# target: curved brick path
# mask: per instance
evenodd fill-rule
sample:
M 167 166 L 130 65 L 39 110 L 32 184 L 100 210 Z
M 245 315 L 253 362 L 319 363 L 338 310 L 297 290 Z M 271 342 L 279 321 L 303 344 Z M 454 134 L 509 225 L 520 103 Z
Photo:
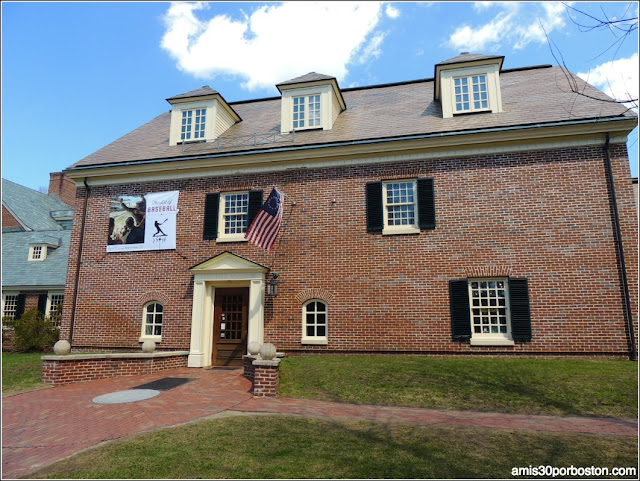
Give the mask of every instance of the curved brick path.
M 637 423 L 633 420 L 518 415 L 356 405 L 283 398 L 276 399 L 254 398 L 250 393 L 251 383 L 242 376 L 242 370 L 202 369 L 183 368 L 146 375 L 116 378 L 39 390 L 3 398 L 2 413 L 2 479 L 18 477 L 101 442 L 196 420 L 223 412 L 263 412 L 343 419 L 361 419 L 387 422 L 391 421 L 472 426 L 504 429 L 637 436 Z M 189 377 L 195 380 L 167 391 L 162 391 L 154 398 L 134 403 L 103 405 L 91 403 L 93 397 L 131 388 L 164 377 Z

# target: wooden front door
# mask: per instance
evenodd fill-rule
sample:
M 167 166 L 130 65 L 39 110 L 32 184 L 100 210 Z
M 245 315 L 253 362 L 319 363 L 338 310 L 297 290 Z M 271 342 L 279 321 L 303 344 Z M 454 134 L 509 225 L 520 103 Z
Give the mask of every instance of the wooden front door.
M 249 288 L 215 288 L 212 362 L 212 366 L 243 366 L 242 356 L 246 354 Z

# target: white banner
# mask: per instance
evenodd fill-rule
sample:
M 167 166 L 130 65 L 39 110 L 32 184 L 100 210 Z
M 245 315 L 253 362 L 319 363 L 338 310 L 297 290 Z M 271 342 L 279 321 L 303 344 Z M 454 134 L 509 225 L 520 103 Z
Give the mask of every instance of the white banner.
M 107 252 L 137 251 L 175 249 L 176 245 L 176 231 L 179 191 L 169 191 L 171 192 L 150 193 L 137 196 L 112 197 Z

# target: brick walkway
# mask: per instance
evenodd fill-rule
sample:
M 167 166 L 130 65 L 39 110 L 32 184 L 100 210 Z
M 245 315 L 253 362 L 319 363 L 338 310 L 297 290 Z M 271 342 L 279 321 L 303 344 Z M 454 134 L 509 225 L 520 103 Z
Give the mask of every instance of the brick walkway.
M 89 447 L 102 442 L 179 424 L 214 415 L 223 411 L 234 412 L 263 412 L 341 419 L 360 419 L 387 422 L 406 422 L 471 426 L 504 429 L 638 436 L 637 423 L 631 420 L 602 419 L 571 417 L 532 416 L 354 405 L 282 398 L 276 399 L 254 398 L 250 393 L 251 383 L 242 377 L 242 370 L 204 369 L 184 368 L 147 375 L 109 379 L 34 391 L 4 398 L 2 409 L 2 479 L 16 478 Z M 188 377 L 194 380 L 144 401 L 122 404 L 99 405 L 90 402 L 96 396 L 129 389 L 163 377 Z

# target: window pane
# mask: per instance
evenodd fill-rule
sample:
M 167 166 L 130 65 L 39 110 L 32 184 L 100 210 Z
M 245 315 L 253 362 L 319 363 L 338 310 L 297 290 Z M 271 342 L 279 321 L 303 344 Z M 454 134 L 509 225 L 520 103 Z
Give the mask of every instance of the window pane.
M 310 337 L 313 337 L 315 334 L 315 330 L 314 326 L 307 326 L 306 331 L 306 335 Z
M 317 336 L 326 336 L 326 326 L 322 325 L 323 326 L 317 326 Z
M 320 312 L 325 312 L 326 310 L 326 305 L 324 303 L 318 302 L 317 305 L 317 311 Z

